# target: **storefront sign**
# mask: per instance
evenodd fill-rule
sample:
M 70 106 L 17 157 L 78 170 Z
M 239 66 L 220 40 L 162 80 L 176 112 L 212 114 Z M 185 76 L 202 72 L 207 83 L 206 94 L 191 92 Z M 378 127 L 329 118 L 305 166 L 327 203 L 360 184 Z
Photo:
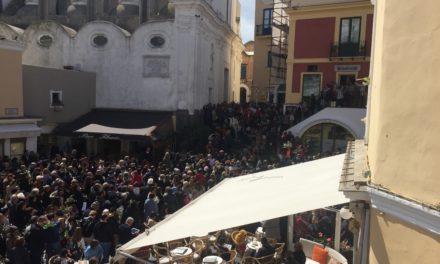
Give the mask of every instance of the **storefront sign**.
M 335 71 L 340 72 L 356 72 L 360 71 L 361 67 L 360 65 L 335 65 Z

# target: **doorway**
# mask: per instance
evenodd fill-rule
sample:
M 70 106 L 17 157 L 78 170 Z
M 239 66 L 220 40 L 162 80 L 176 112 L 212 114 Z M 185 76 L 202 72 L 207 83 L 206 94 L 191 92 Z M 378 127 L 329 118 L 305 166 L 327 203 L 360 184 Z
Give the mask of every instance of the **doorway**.
M 121 141 L 118 139 L 99 139 L 98 142 L 98 155 L 102 157 L 111 161 L 115 161 L 119 159 L 120 159 L 121 153 Z
M 247 101 L 247 91 L 244 87 L 240 87 L 240 103 L 246 103 Z
M 341 86 L 351 85 L 355 83 L 356 79 L 356 73 L 338 73 L 337 84 Z

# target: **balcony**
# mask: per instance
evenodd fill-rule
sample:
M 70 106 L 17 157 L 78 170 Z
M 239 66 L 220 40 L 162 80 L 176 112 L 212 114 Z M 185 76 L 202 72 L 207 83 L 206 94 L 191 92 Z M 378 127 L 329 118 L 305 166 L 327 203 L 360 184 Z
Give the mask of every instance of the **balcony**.
M 366 43 L 347 43 L 341 44 L 337 42 L 333 42 L 335 43 L 331 43 L 330 48 L 329 58 L 330 60 L 335 59 L 339 59 L 343 60 L 345 58 L 357 58 L 362 57 L 365 61 L 366 57 L 370 56 Z
M 272 27 L 267 25 L 256 25 L 255 28 L 255 35 L 258 36 L 268 36 L 272 35 Z

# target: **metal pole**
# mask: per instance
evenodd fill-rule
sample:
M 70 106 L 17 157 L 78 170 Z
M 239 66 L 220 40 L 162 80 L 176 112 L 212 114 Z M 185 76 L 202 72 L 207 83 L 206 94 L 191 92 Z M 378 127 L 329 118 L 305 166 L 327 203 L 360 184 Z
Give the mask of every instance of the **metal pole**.
M 334 245 L 334 249 L 339 252 L 340 248 L 340 243 L 341 225 L 341 218 L 340 213 L 338 210 L 336 213 L 335 226 L 335 230 Z
M 290 215 L 288 216 L 287 231 L 287 248 L 289 251 L 293 251 L 294 249 L 294 239 L 293 241 L 294 235 L 294 215 Z

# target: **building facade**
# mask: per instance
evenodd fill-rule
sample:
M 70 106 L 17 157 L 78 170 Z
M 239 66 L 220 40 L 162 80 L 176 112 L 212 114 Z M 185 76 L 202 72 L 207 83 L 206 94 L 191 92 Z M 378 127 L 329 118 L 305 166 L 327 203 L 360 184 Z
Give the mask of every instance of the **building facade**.
M 22 56 L 23 46 L 16 41 L 8 40 L 0 40 L 0 74 L 2 83 L 0 86 L 0 156 L 7 156 L 11 158 L 21 158 L 27 149 L 28 153 L 37 151 L 37 138 L 40 134 L 41 130 L 36 124 L 39 119 L 35 118 L 27 117 L 24 110 L 23 97 L 22 66 Z
M 262 98 L 258 98 L 259 100 L 264 102 L 268 100 L 269 70 L 268 63 L 269 62 L 270 48 L 272 29 L 272 21 L 271 17 L 273 8 L 272 7 L 272 0 L 256 0 L 255 9 L 255 27 L 254 48 L 254 52 L 253 85 L 258 94 L 263 94 Z
M 60 19 L 54 21 L 46 20 L 46 16 L 40 16 L 31 24 L 17 21 L 25 17 L 17 14 L 10 16 L 1 15 L 0 35 L 6 39 L 18 38 L 24 45 L 23 63 L 29 65 L 55 68 L 59 69 L 66 68 L 96 73 L 96 107 L 103 108 L 174 111 L 183 110 L 192 114 L 208 103 L 217 103 L 233 100 L 233 95 L 240 86 L 240 71 L 242 44 L 239 35 L 239 16 L 240 10 L 239 1 L 177 0 L 175 1 L 123 1 L 116 7 L 116 11 L 136 7 L 137 17 L 157 11 L 153 2 L 159 4 L 165 15 L 149 19 L 133 28 L 123 28 L 118 23 L 100 18 L 87 11 L 87 20 L 74 27 Z M 74 1 L 68 6 L 69 12 L 75 7 L 75 12 L 85 9 L 89 10 L 93 9 L 90 3 L 105 5 L 113 1 Z M 46 1 L 25 1 L 26 10 L 33 8 L 47 14 Z M 15 26 L 24 26 L 22 31 Z M 8 6 L 12 5 L 17 1 L 11 1 Z
M 357 79 L 368 77 L 373 21 L 373 7 L 369 1 L 363 0 L 336 0 L 328 1 L 316 0 L 310 1 L 292 0 L 290 8 L 286 9 L 289 16 L 290 25 L 289 30 L 289 39 L 287 63 L 286 94 L 286 104 L 297 104 L 301 102 L 309 102 L 311 95 L 324 97 L 323 91 L 327 89 L 335 90 L 335 86 L 343 87 L 353 85 Z M 364 100 L 355 105 L 350 103 L 349 107 L 365 107 L 367 92 L 358 91 Z M 345 92 L 346 96 L 356 97 Z M 336 94 L 337 90 L 332 92 Z
M 242 61 L 240 71 L 240 83 L 239 102 L 244 103 L 257 100 L 258 94 L 253 94 L 256 92 L 253 88 L 253 78 L 254 56 L 254 41 L 250 41 L 244 44 L 244 50 L 242 53 Z
M 440 123 L 437 116 L 440 106 L 436 103 L 440 97 L 437 81 L 439 62 L 439 52 L 436 43 L 440 42 L 438 30 L 440 26 L 440 18 L 436 15 L 440 9 L 437 1 L 425 1 L 423 5 L 408 2 L 405 8 L 401 8 L 401 2 L 397 0 L 379 0 L 373 1 L 375 13 L 374 21 L 372 59 L 370 74 L 370 90 L 367 111 L 365 140 L 354 143 L 348 150 L 347 161 L 342 178 L 340 189 L 353 200 L 362 200 L 367 202 L 364 206 L 364 212 L 354 213 L 363 228 L 360 237 L 361 244 L 356 263 L 406 263 L 437 262 L 440 257 L 440 198 L 437 186 L 440 178 L 437 172 L 440 146 L 436 138 Z M 412 91 L 413 87 L 417 87 L 417 92 Z
M 438 165 L 440 145 L 435 139 L 440 125 L 437 114 L 440 110 L 437 100 L 440 96 L 437 80 L 438 70 L 424 70 L 428 64 L 430 69 L 438 69 L 440 54 L 436 44 L 440 42 L 440 35 L 438 31 L 440 19 L 436 14 L 440 11 L 440 6 L 437 1 L 425 1 L 422 6 L 412 2 L 405 8 L 399 8 L 399 1 L 393 0 L 374 1 L 376 18 L 374 22 L 375 26 L 373 57 L 373 64 L 371 68 L 371 95 L 367 120 L 368 130 L 366 136 L 367 152 L 371 174 L 371 183 L 372 205 L 370 235 L 370 263 L 399 263 L 436 262 L 440 257 L 440 197 L 437 186 L 440 180 Z M 412 87 L 418 87 L 417 93 L 410 92 Z M 412 14 L 418 14 L 412 19 L 407 19 Z M 414 145 L 407 143 L 415 139 Z
M 51 151 L 52 147 L 59 146 L 61 151 L 66 152 L 74 148 L 78 150 L 85 150 L 81 143 L 85 140 L 71 140 L 62 136 L 56 137 L 52 134 L 57 126 L 71 122 L 95 108 L 96 82 L 96 77 L 95 73 L 65 69 L 60 69 L 27 65 L 23 65 L 23 94 L 24 114 L 41 117 L 40 125 L 42 134 L 39 138 L 39 153 L 48 155 Z

